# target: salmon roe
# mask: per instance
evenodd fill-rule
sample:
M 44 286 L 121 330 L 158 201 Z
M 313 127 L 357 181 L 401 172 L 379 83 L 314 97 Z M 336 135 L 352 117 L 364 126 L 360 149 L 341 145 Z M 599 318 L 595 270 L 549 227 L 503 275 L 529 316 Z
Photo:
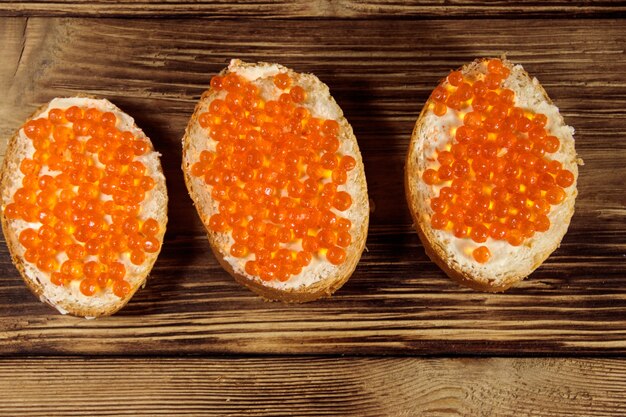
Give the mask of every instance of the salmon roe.
M 486 246 L 481 246 L 473 250 L 472 254 L 475 260 L 480 263 L 485 263 L 490 259 L 491 255 L 490 251 L 489 250 Z
M 117 297 L 124 297 L 130 293 L 131 287 L 127 280 L 127 260 L 136 265 L 144 264 L 147 254 L 159 251 L 159 223 L 154 219 L 141 220 L 141 205 L 155 185 L 140 157 L 150 149 L 149 143 L 131 132 L 119 129 L 115 114 L 96 109 L 73 106 L 66 109 L 53 108 L 44 116 L 27 122 L 23 127 L 23 132 L 33 145 L 35 153 L 29 158 L 23 159 L 19 166 L 23 186 L 16 190 L 10 203 L 4 207 L 4 215 L 11 221 L 22 220 L 30 224 L 19 233 L 18 239 L 25 251 L 24 259 L 49 276 L 51 283 L 60 286 L 67 286 L 76 281 L 82 294 L 91 296 L 109 288 Z
M 567 196 L 566 189 L 575 183 L 575 175 L 549 156 L 559 150 L 560 142 L 546 126 L 548 119 L 546 115 L 533 112 L 514 106 L 515 93 L 501 85 L 511 72 L 498 58 L 487 61 L 487 74 L 471 80 L 458 71 L 452 72 L 433 92 L 429 100 L 430 109 L 440 118 L 452 110 L 462 123 L 450 131 L 451 140 L 430 158 L 431 163 L 422 175 L 422 180 L 437 191 L 429 203 L 432 210 L 431 225 L 434 229 L 447 230 L 459 238 L 467 238 L 477 243 L 486 242 L 488 238 L 505 241 L 514 246 L 519 246 L 527 239 L 550 228 L 549 214 L 553 206 L 562 203 Z M 492 256 L 486 245 L 473 249 L 472 255 L 476 262 L 487 263 Z
M 357 165 L 354 157 L 340 153 L 339 122 L 314 117 L 308 109 L 300 104 L 306 100 L 306 91 L 286 73 L 279 73 L 273 77 L 270 94 L 278 98 L 266 101 L 262 96 L 258 86 L 233 73 L 212 78 L 211 86 L 219 95 L 199 117 L 199 124 L 206 129 L 209 138 L 208 149 L 201 152 L 191 167 L 191 175 L 204 179 L 219 207 L 219 211 L 210 217 L 209 227 L 212 231 L 229 233 L 234 241 L 228 250 L 231 256 L 245 259 L 245 272 L 268 282 L 272 280 L 286 281 L 292 276 L 297 275 L 317 257 L 337 266 L 346 260 L 346 249 L 351 243 L 351 221 L 341 215 L 352 206 L 352 196 L 345 190 L 348 174 Z

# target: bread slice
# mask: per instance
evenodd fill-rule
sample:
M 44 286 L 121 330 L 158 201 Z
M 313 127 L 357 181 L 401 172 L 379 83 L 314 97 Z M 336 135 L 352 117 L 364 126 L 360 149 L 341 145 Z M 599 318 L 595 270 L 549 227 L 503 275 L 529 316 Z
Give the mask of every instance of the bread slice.
M 4 235 L 14 263 L 29 288 L 39 299 L 55 308 L 61 313 L 89 318 L 110 315 L 116 312 L 126 304 L 137 290 L 144 284 L 160 250 L 154 253 L 146 253 L 146 261 L 139 266 L 133 265 L 127 257 L 120 260 L 126 268 L 126 279 L 131 288 L 127 296 L 121 298 L 114 294 L 110 286 L 92 296 L 84 296 L 79 289 L 79 281 L 74 281 L 64 286 L 51 283 L 49 274 L 42 272 L 35 266 L 24 259 L 25 248 L 18 241 L 19 233 L 27 227 L 39 227 L 42 223 L 28 223 L 21 219 L 9 219 L 5 216 L 4 209 L 12 200 L 13 195 L 21 186 L 24 176 L 19 168 L 22 159 L 32 157 L 34 150 L 31 140 L 26 137 L 24 129 L 20 128 L 14 136 L 10 139 L 0 174 L 0 183 L 2 191 L 2 213 L 1 218 Z M 134 119 L 107 100 L 81 96 L 82 97 L 56 98 L 46 105 L 39 108 L 28 120 L 36 119 L 42 116 L 46 116 L 51 109 L 66 109 L 72 106 L 84 108 L 95 108 L 103 112 L 113 112 L 118 119 L 117 126 L 121 131 L 130 131 L 137 138 L 143 139 L 150 144 L 149 151 L 135 159 L 141 161 L 146 167 L 146 174 L 155 180 L 155 187 L 146 194 L 138 217 L 143 220 L 152 216 L 160 225 L 156 238 L 162 243 L 167 221 L 167 204 L 168 200 L 165 180 L 159 160 L 160 154 L 155 152 L 149 139 L 135 123 Z M 67 259 L 66 253 L 56 255 L 59 263 Z
M 251 82 L 260 89 L 264 100 L 278 99 L 279 91 L 272 82 L 274 76 L 279 73 L 287 73 L 296 85 L 302 86 L 307 93 L 306 101 L 301 104 L 309 110 L 314 117 L 336 120 L 340 127 L 339 139 L 340 145 L 339 152 L 354 157 L 356 161 L 356 168 L 348 172 L 348 182 L 338 189 L 350 192 L 352 199 L 352 207 L 340 214 L 352 222 L 351 234 L 352 242 L 346 249 L 346 260 L 338 266 L 333 265 L 322 257 L 314 256 L 313 261 L 298 274 L 283 282 L 277 280 L 263 281 L 257 276 L 248 275 L 245 270 L 245 262 L 255 255 L 250 255 L 246 258 L 237 258 L 229 254 L 229 249 L 234 241 L 230 232 L 218 233 L 209 230 L 209 218 L 218 211 L 218 204 L 211 196 L 211 187 L 204 182 L 202 177 L 194 177 L 190 172 L 192 164 L 197 161 L 202 150 L 215 150 L 215 141 L 207 137 L 207 130 L 200 126 L 198 119 L 214 99 L 224 97 L 225 93 L 210 89 L 203 94 L 187 127 L 183 140 L 183 159 L 182 166 L 187 186 L 200 217 L 207 229 L 210 245 L 218 261 L 237 281 L 266 299 L 297 303 L 305 302 L 331 295 L 345 283 L 353 272 L 361 256 L 366 240 L 369 217 L 369 206 L 366 183 L 362 161 L 357 142 L 352 130 L 342 111 L 330 94 L 328 87 L 312 74 L 299 74 L 278 64 L 264 63 L 245 63 L 239 60 L 232 60 L 227 68 L 222 71 L 220 75 L 235 73 Z
M 563 167 L 574 174 L 574 184 L 565 189 L 566 197 L 561 204 L 552 206 L 548 216 L 552 226 L 546 232 L 536 233 L 519 246 L 512 246 L 505 241 L 488 238 L 487 242 L 478 244 L 467 238 L 457 238 L 448 230 L 435 230 L 429 221 L 434 212 L 430 205 L 431 198 L 437 196 L 439 187 L 428 185 L 422 180 L 422 175 L 427 168 L 439 165 L 432 158 L 433 153 L 450 140 L 450 131 L 461 124 L 459 113 L 450 109 L 444 117 L 435 116 L 431 100 L 426 104 L 417 121 L 411 139 L 405 167 L 405 185 L 406 195 L 415 226 L 427 254 L 437 264 L 453 279 L 474 289 L 492 292 L 504 291 L 527 276 L 542 264 L 547 257 L 558 247 L 567 230 L 574 211 L 574 205 L 577 192 L 576 185 L 578 166 L 582 161 L 577 158 L 573 137 L 574 129 L 566 125 L 558 109 L 552 102 L 539 82 L 533 78 L 520 66 L 503 59 L 502 64 L 510 70 L 510 75 L 503 82 L 502 87 L 510 89 L 515 93 L 515 106 L 532 112 L 545 114 L 548 119 L 545 129 L 560 140 L 560 150 L 546 157 L 562 162 Z M 485 79 L 488 59 L 479 59 L 458 69 L 463 75 L 471 80 Z M 487 246 L 492 254 L 491 260 L 482 264 L 472 259 L 472 249 L 481 245 Z M 467 113 L 472 108 L 465 108 L 461 111 Z M 442 86 L 450 85 L 447 79 Z

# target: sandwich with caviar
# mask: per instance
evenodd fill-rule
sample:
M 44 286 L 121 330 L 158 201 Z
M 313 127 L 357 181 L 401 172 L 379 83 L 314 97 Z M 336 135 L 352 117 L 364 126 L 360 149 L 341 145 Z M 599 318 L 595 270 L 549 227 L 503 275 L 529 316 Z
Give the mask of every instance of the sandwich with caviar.
M 2 201 L 1 221 L 6 241 L 14 262 L 27 285 L 36 296 L 62 313 L 91 318 L 113 314 L 125 305 L 146 279 L 160 251 L 167 222 L 167 193 L 158 153 L 154 151 L 151 141 L 127 114 L 107 100 L 84 97 L 54 99 L 36 111 L 9 141 L 1 173 Z
M 559 245 L 568 228 L 574 209 L 579 160 L 574 147 L 573 128 L 569 127 L 538 81 L 530 76 L 523 68 L 504 59 L 479 59 L 451 73 L 435 88 L 418 119 L 411 139 L 405 170 L 406 195 L 415 226 L 428 256 L 452 278 L 472 288 L 493 292 L 503 291 L 525 278 L 543 263 Z
M 369 208 L 365 175 L 357 141 L 350 126 L 326 85 L 313 75 L 298 73 L 278 64 L 232 61 L 229 66 L 211 80 L 210 89 L 203 94 L 188 125 L 183 141 L 183 169 L 188 189 L 207 231 L 211 247 L 219 263 L 239 282 L 266 299 L 290 302 L 306 302 L 331 295 L 346 282 L 353 272 L 362 254 L 368 230 Z

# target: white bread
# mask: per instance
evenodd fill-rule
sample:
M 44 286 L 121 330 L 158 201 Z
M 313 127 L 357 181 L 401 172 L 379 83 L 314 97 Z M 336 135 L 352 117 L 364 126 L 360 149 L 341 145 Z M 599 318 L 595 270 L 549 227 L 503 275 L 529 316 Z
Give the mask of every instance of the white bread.
M 74 281 L 66 286 L 57 286 L 50 282 L 49 274 L 41 272 L 37 267 L 23 260 L 24 249 L 18 240 L 20 232 L 28 227 L 39 227 L 41 223 L 28 223 L 21 219 L 12 220 L 5 217 L 4 208 L 10 202 L 15 191 L 20 187 L 24 176 L 19 169 L 20 162 L 25 158 L 32 157 L 34 150 L 31 140 L 26 137 L 24 129 L 20 128 L 16 134 L 10 139 L 2 168 L 0 182 L 2 189 L 2 227 L 13 261 L 27 285 L 40 300 L 54 307 L 61 313 L 90 318 L 109 315 L 115 313 L 127 303 L 140 286 L 144 284 L 160 250 L 155 253 L 146 253 L 146 260 L 141 266 L 135 266 L 126 258 L 120 260 L 126 268 L 126 281 L 132 286 L 129 294 L 123 298 L 116 296 L 110 288 L 101 291 L 92 296 L 84 296 L 79 289 L 79 281 Z M 103 112 L 113 112 L 118 119 L 117 127 L 122 131 L 127 130 L 132 132 L 134 136 L 145 140 L 151 145 L 147 153 L 137 158 L 146 166 L 146 174 L 155 180 L 155 187 L 146 194 L 139 216 L 142 220 L 151 217 L 157 220 L 160 226 L 157 238 L 162 243 L 167 221 L 167 193 L 165 181 L 159 159 L 160 154 L 155 152 L 149 139 L 135 124 L 134 119 L 107 100 L 84 97 L 73 97 L 69 98 L 56 98 L 36 111 L 28 120 L 44 116 L 53 108 L 64 109 L 74 106 L 85 108 L 95 108 Z M 56 257 L 60 264 L 68 258 L 62 253 Z
M 190 174 L 191 165 L 196 162 L 201 151 L 215 149 L 215 142 L 209 139 L 205 130 L 199 125 L 198 118 L 215 98 L 222 98 L 223 92 L 217 92 L 212 89 L 206 91 L 197 105 L 186 130 L 183 140 L 183 158 L 182 167 L 188 189 L 198 212 L 208 232 L 208 236 L 211 247 L 218 261 L 237 281 L 268 300 L 280 300 L 286 302 L 306 302 L 330 295 L 343 285 L 354 271 L 363 251 L 367 234 L 369 215 L 369 206 L 366 183 L 362 161 L 357 142 L 351 127 L 343 115 L 342 111 L 330 94 L 328 87 L 312 74 L 299 74 L 278 64 L 262 63 L 250 64 L 234 59 L 221 75 L 233 72 L 253 83 L 261 90 L 262 97 L 266 100 L 277 99 L 279 90 L 273 85 L 272 80 L 277 73 L 288 73 L 294 83 L 303 87 L 307 93 L 307 97 L 303 105 L 316 117 L 336 120 L 340 126 L 340 153 L 350 155 L 356 159 L 356 168 L 348 172 L 348 182 L 338 190 L 347 190 L 352 196 L 352 207 L 340 214 L 352 222 L 351 234 L 352 242 L 346 250 L 346 260 L 337 267 L 322 258 L 314 257 L 310 265 L 304 268 L 300 274 L 291 277 L 285 283 L 277 280 L 265 282 L 258 277 L 247 274 L 244 269 L 246 258 L 237 258 L 229 255 L 229 248 L 234 241 L 230 233 L 215 233 L 208 228 L 210 216 L 218 211 L 218 203 L 211 198 L 211 187 L 205 183 L 201 177 L 195 177 Z
M 417 121 L 412 136 L 405 166 L 405 185 L 406 195 L 415 226 L 428 256 L 452 278 L 463 284 L 475 289 L 492 292 L 503 291 L 522 280 L 542 264 L 547 257 L 557 248 L 566 232 L 573 214 L 577 188 L 578 164 L 582 164 L 575 152 L 573 133 L 574 129 L 566 125 L 558 109 L 551 101 L 540 83 L 526 73 L 522 67 L 503 59 L 503 64 L 511 71 L 509 76 L 503 83 L 503 87 L 513 90 L 515 94 L 515 106 L 548 116 L 546 129 L 560 140 L 561 145 L 559 151 L 547 157 L 561 161 L 563 167 L 574 174 L 574 184 L 566 189 L 566 198 L 560 205 L 553 206 L 548 216 L 551 223 L 550 229 L 543 233 L 537 233 L 518 247 L 489 238 L 486 243 L 478 244 L 467 238 L 458 239 L 448 230 L 436 230 L 431 227 L 430 220 L 433 211 L 430 206 L 430 199 L 438 194 L 436 187 L 427 185 L 421 178 L 424 171 L 431 163 L 427 157 L 449 140 L 449 129 L 461 125 L 456 112 L 450 109 L 446 115 L 440 118 L 434 114 L 430 102 L 426 104 Z M 481 79 L 487 71 L 487 60 L 479 59 L 461 68 L 463 75 L 472 79 Z M 481 264 L 472 259 L 471 251 L 481 245 L 487 246 L 493 255 L 487 263 Z M 462 109 L 465 113 L 471 109 Z

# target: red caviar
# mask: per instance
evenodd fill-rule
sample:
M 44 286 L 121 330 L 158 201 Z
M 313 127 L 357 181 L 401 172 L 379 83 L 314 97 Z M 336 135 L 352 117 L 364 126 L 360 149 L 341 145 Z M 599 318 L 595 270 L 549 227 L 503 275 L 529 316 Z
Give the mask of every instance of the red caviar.
M 459 238 L 469 237 L 476 243 L 483 243 L 489 238 L 506 241 L 513 246 L 518 246 L 535 234 L 547 231 L 551 225 L 548 216 L 551 206 L 562 203 L 567 195 L 566 189 L 575 183 L 573 172 L 562 168 L 562 164 L 548 156 L 560 150 L 560 141 L 546 129 L 548 119 L 546 115 L 525 110 L 514 106 L 515 94 L 512 90 L 502 87 L 502 83 L 511 73 L 498 58 L 487 62 L 487 74 L 481 79 L 473 81 L 465 78 L 460 71 L 453 71 L 433 92 L 430 97 L 433 113 L 439 117 L 451 110 L 456 112 L 462 124 L 451 134 L 452 138 L 445 148 L 437 151 L 431 158 L 433 162 L 421 175 L 427 185 L 442 187 L 429 203 L 432 209 L 431 226 L 435 229 L 446 229 Z M 471 253 L 477 262 L 484 263 L 492 257 L 486 246 L 479 246 Z
M 66 109 L 54 108 L 45 116 L 27 122 L 23 127 L 24 134 L 32 141 L 35 151 L 32 156 L 21 161 L 22 187 L 15 191 L 11 202 L 4 207 L 4 214 L 10 220 L 20 219 L 37 224 L 22 230 L 19 235 L 19 242 L 25 248 L 24 258 L 49 276 L 52 283 L 61 286 L 78 280 L 81 293 L 89 297 L 108 288 L 119 297 L 127 296 L 131 290 L 123 260 L 129 257 L 137 265 L 143 264 L 146 258 L 144 252 L 157 252 L 160 246 L 158 239 L 159 223 L 154 219 L 141 220 L 140 205 L 155 184 L 154 179 L 146 175 L 147 168 L 137 157 L 149 151 L 148 142 L 118 128 L 115 114 L 97 109 L 73 106 Z M 130 242 L 143 244 L 131 249 Z
M 231 256 L 246 259 L 245 272 L 267 281 L 274 280 L 285 281 L 298 274 L 318 255 L 333 264 L 338 265 L 346 260 L 346 249 L 351 243 L 351 221 L 341 215 L 352 206 L 352 195 L 341 189 L 348 179 L 348 172 L 356 167 L 356 158 L 339 152 L 340 124 L 334 120 L 326 120 L 314 117 L 308 109 L 300 104 L 306 100 L 306 91 L 285 72 L 272 77 L 277 99 L 266 101 L 262 98 L 258 87 L 236 74 L 233 73 L 211 80 L 211 87 L 220 94 L 199 117 L 199 122 L 215 145 L 215 151 L 203 150 L 191 167 L 191 175 L 201 177 L 210 188 L 212 197 L 219 203 L 219 210 L 209 219 L 209 228 L 214 231 L 232 234 L 234 242 L 228 250 Z
M 474 250 L 472 254 L 475 260 L 480 263 L 484 263 L 488 262 L 491 257 L 491 254 L 489 250 L 486 246 L 480 246 Z

